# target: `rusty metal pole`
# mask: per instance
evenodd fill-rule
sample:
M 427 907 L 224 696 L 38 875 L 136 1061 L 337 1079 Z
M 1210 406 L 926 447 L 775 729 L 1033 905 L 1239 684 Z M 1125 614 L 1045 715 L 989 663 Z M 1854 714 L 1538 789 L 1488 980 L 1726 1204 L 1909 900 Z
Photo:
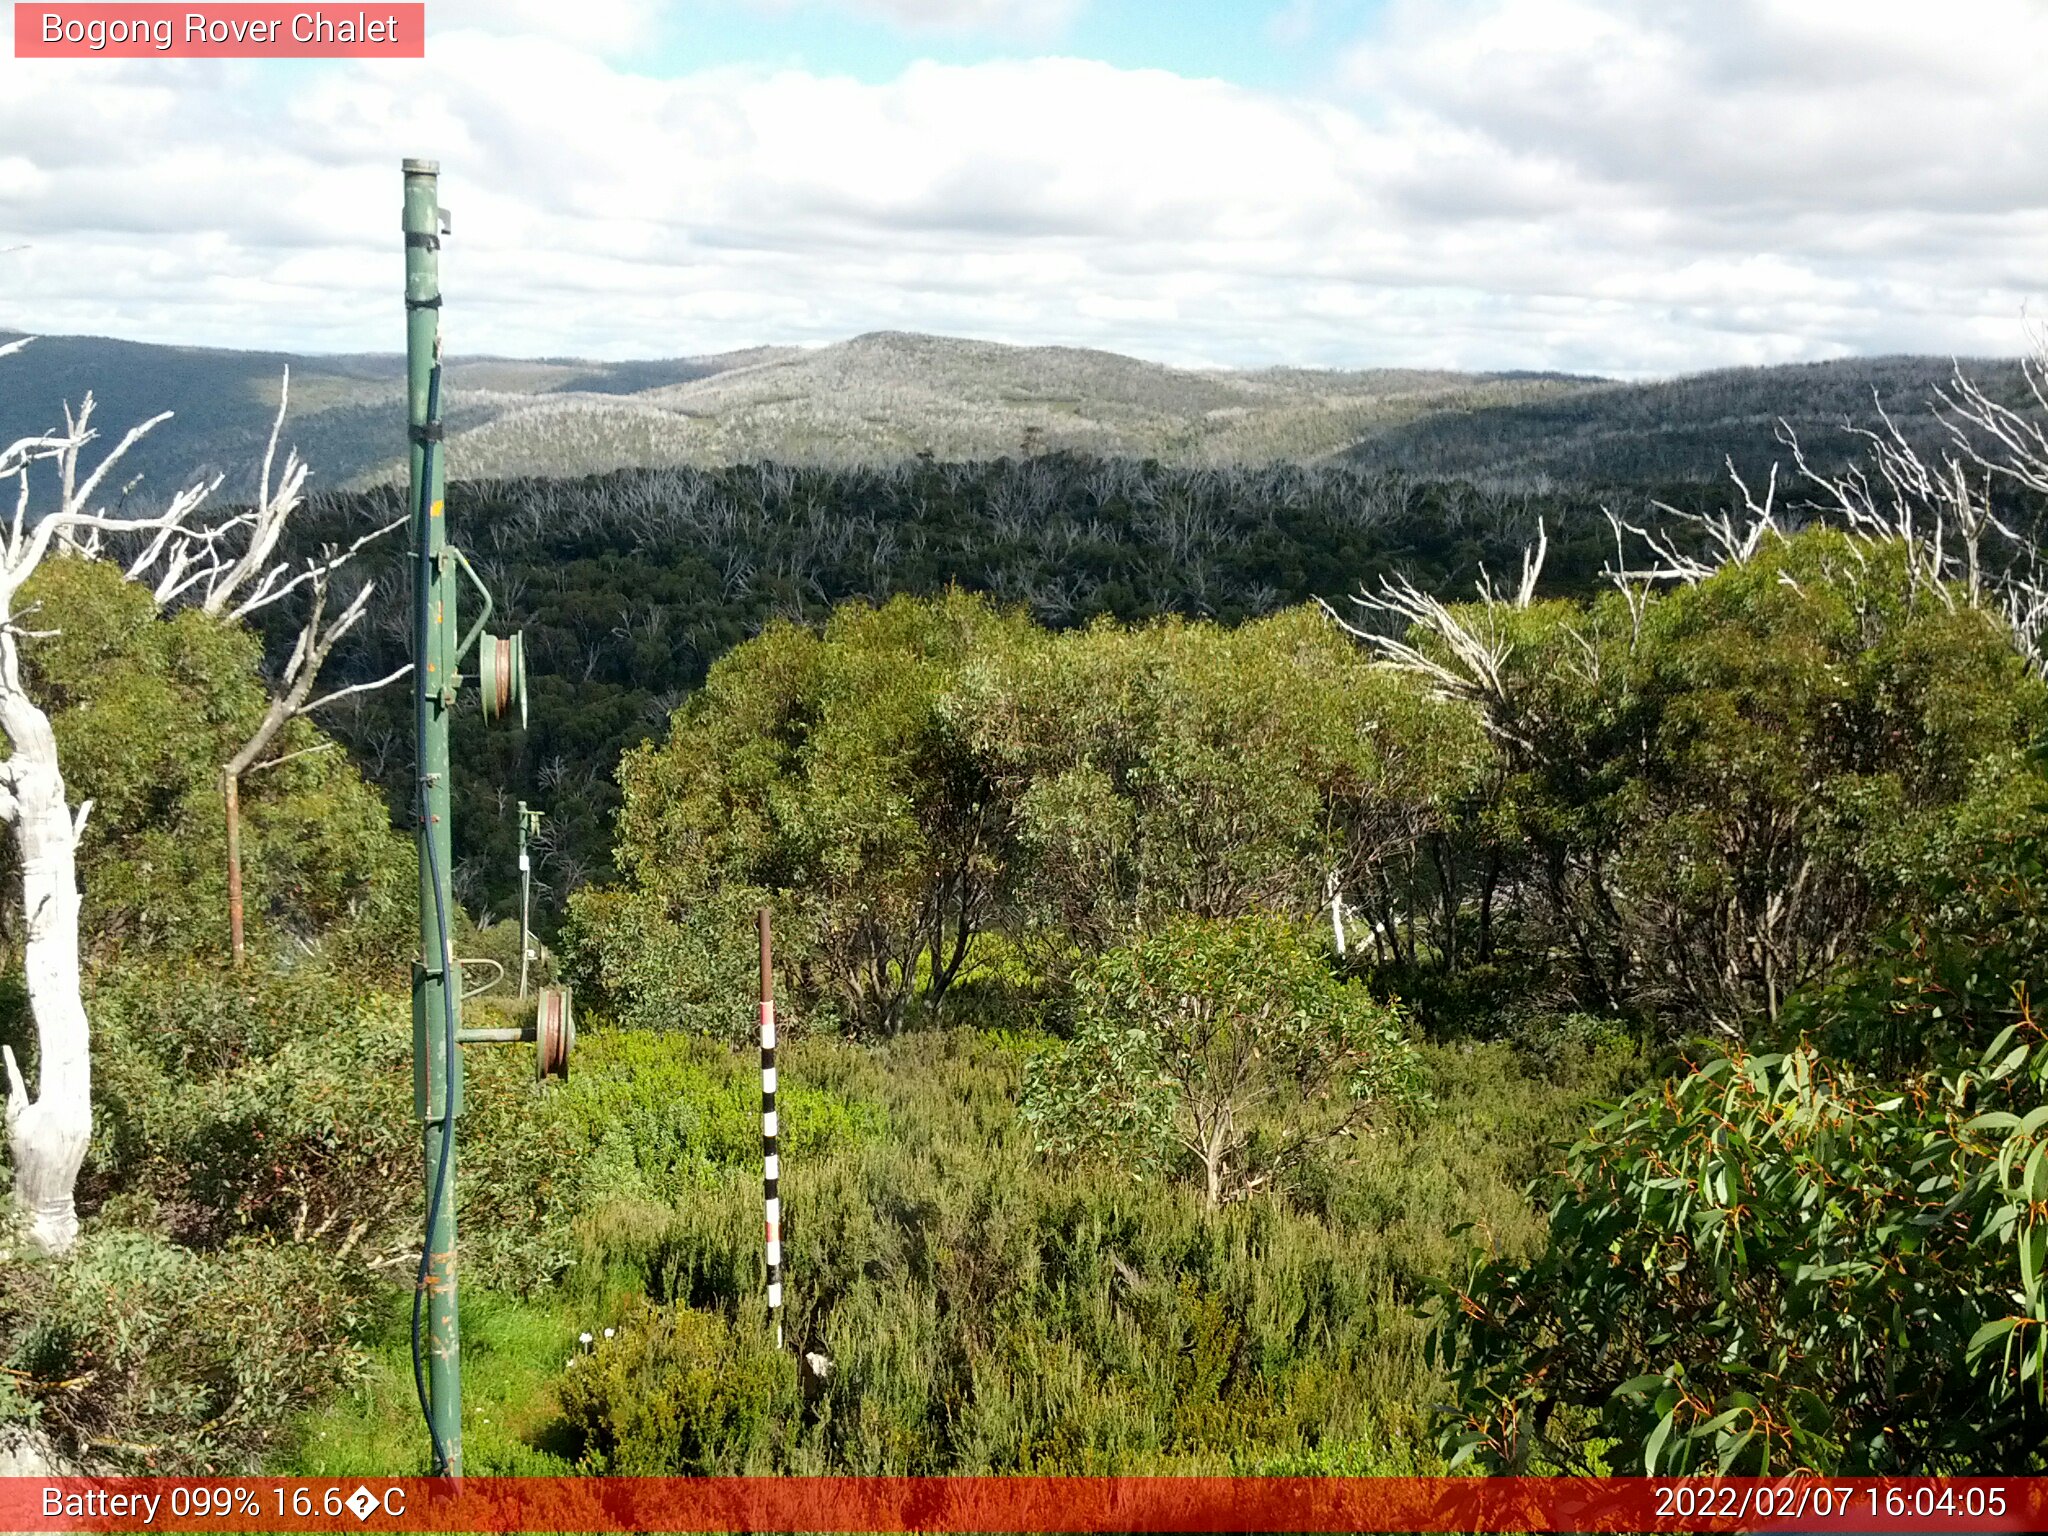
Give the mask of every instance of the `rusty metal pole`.
M 239 780 L 237 774 L 224 770 L 223 782 L 228 864 L 227 873 L 232 965 L 240 968 L 245 958 L 245 909 L 241 863 L 239 809 Z

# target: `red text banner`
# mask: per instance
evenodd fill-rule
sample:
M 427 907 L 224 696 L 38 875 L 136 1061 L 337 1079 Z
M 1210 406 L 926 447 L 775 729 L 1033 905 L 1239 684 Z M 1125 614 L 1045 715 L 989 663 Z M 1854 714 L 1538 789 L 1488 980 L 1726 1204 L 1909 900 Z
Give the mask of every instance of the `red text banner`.
M 1424 1532 L 2019 1531 L 2048 1529 L 2048 1478 L 1958 1479 L 1112 1478 L 841 1478 L 283 1479 L 0 1479 L 0 1530 L 19 1532 L 756 1532 Z
M 17 58 L 419 58 L 425 57 L 425 5 L 419 2 L 321 5 L 256 3 L 202 4 L 14 4 L 14 50 Z

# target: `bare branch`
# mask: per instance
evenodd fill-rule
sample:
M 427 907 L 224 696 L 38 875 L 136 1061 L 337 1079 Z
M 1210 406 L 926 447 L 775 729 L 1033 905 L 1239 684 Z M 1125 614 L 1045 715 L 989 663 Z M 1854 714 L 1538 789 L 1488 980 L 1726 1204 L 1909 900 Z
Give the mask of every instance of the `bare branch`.
M 69 489 L 69 476 L 67 472 L 67 491 L 64 508 L 66 512 L 82 511 L 100 484 L 114 466 L 133 446 L 158 425 L 172 418 L 174 413 L 165 411 L 132 428 L 115 448 L 109 452 L 81 486 L 73 494 Z M 71 451 L 71 457 L 75 460 L 77 449 L 96 435 L 88 433 L 78 439 Z M 87 395 L 86 412 L 81 414 L 80 425 L 82 430 L 85 415 L 91 410 L 92 398 Z
M 396 682 L 411 673 L 412 665 L 409 663 L 380 679 L 341 688 L 301 706 L 298 713 L 305 715 L 345 698 L 356 695 L 379 690 Z
M 255 763 L 245 770 L 245 774 L 252 774 L 279 766 L 299 758 L 338 749 L 341 743 L 331 740 L 327 740 L 308 747 L 295 750 L 267 760 Z
M 408 515 L 401 515 L 356 541 L 337 553 L 330 548 L 321 562 L 309 562 L 307 569 L 280 586 L 271 586 L 281 575 L 284 568 L 279 566 L 265 573 L 259 590 L 225 616 L 231 620 L 242 619 L 278 601 L 308 582 L 319 582 L 348 563 L 366 546 L 409 521 Z
M 260 476 L 257 503 L 251 519 L 249 544 L 239 559 L 211 581 L 200 606 L 209 614 L 241 618 L 283 595 L 297 583 L 269 592 L 282 568 L 266 568 L 292 512 L 299 506 L 308 469 L 294 448 L 288 454 L 281 479 L 273 493 L 271 476 L 275 453 L 289 405 L 289 368 L 285 370 L 281 384 L 279 404 L 267 445 Z M 257 595 L 228 611 L 237 594 L 253 580 L 259 583 Z

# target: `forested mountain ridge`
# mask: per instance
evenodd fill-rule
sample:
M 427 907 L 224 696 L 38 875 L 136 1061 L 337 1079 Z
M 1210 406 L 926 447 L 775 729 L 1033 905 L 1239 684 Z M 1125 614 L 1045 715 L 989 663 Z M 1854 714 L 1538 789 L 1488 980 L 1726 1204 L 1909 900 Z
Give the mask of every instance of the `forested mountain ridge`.
M 123 461 L 137 500 L 159 501 L 197 478 L 224 475 L 220 494 L 231 501 L 248 498 L 277 405 L 280 379 L 287 366 L 292 374 L 290 440 L 314 469 L 316 486 L 338 487 L 394 458 L 393 442 L 403 445 L 402 354 L 314 355 L 148 344 L 103 337 L 42 335 L 9 362 L 13 372 L 0 399 L 0 435 L 9 441 L 59 424 L 65 402 L 76 408 L 90 391 L 103 429 L 117 434 L 168 409 L 176 418 L 137 443 Z M 609 363 L 567 359 L 456 358 L 448 364 L 447 419 L 456 432 L 484 424 L 537 395 L 564 390 L 604 397 L 664 386 L 777 356 L 777 349 L 762 348 L 716 357 Z M 0 345 L 24 334 L 0 326 Z
M 1516 485 L 1719 479 L 1725 455 L 1752 469 L 1773 456 L 1781 417 L 1831 465 L 1851 456 L 1844 419 L 1868 420 L 1878 399 L 1923 440 L 1932 435 L 1924 404 L 1953 367 L 1946 358 L 1898 357 L 1710 372 L 1667 381 L 1627 383 L 1565 375 L 1400 369 L 1187 370 L 1082 348 L 1030 347 L 884 331 L 820 348 L 766 347 L 714 356 L 606 363 L 559 359 L 452 359 L 446 379 L 451 468 L 458 478 L 569 477 L 633 467 L 718 467 L 761 460 L 828 467 L 882 465 L 921 455 L 964 461 L 1057 450 L 1205 468 L 1341 457 L 1367 468 Z M 224 497 L 246 496 L 288 364 L 294 376 L 289 435 L 326 489 L 357 488 L 392 477 L 403 440 L 397 355 L 311 356 L 148 345 L 102 338 L 48 336 L 15 359 L 19 376 L 0 403 L 0 433 L 41 431 L 93 389 L 105 423 L 125 425 L 170 408 L 178 422 L 138 443 L 128 462 L 136 499 L 160 498 L 198 475 L 225 474 Z M 2021 387 L 2014 364 L 1967 364 L 1988 387 L 2008 395 Z
M 1787 457 L 1779 425 L 1789 426 L 1814 462 L 1830 471 L 1858 457 L 1863 444 L 1848 425 L 1874 427 L 1881 409 L 1920 447 L 1946 444 L 1930 409 L 1936 390 L 1949 386 L 1958 368 L 1996 399 L 2018 406 L 2027 390 L 2017 360 L 1886 356 L 1753 368 L 1722 369 L 1651 382 L 1600 382 L 1530 400 L 1436 413 L 1365 436 L 1348 451 L 1348 459 L 1372 468 L 1531 486 L 1720 478 L 1730 457 L 1746 475 L 1763 476 L 1773 460 Z
M 719 465 L 763 460 L 829 467 L 882 464 L 923 454 L 950 461 L 1045 449 L 1210 466 L 1315 459 L 1340 450 L 1361 436 L 1438 412 L 1526 402 L 1584 388 L 1587 381 L 1558 376 L 1517 376 L 1406 369 L 1233 371 L 1180 369 L 1088 348 L 1020 346 L 882 331 L 819 349 L 783 352 L 756 365 L 637 394 L 630 403 L 561 395 L 470 431 L 451 445 L 451 462 L 474 462 L 483 474 L 572 474 L 630 466 Z

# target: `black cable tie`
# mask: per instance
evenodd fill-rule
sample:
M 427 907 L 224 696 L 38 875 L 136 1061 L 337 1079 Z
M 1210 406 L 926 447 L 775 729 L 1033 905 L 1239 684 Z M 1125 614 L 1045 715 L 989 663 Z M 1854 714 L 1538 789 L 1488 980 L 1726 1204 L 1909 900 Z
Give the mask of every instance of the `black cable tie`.
M 440 245 L 438 236 L 431 233 L 409 231 L 405 233 L 404 242 L 406 247 L 438 250 Z
M 421 300 L 405 299 L 405 306 L 408 310 L 429 309 L 439 309 L 442 305 L 442 296 L 438 294 L 430 299 Z
M 430 443 L 443 441 L 444 436 L 444 428 L 442 423 L 437 421 L 422 425 L 409 425 L 408 430 L 409 438 L 415 444 L 423 446 Z

